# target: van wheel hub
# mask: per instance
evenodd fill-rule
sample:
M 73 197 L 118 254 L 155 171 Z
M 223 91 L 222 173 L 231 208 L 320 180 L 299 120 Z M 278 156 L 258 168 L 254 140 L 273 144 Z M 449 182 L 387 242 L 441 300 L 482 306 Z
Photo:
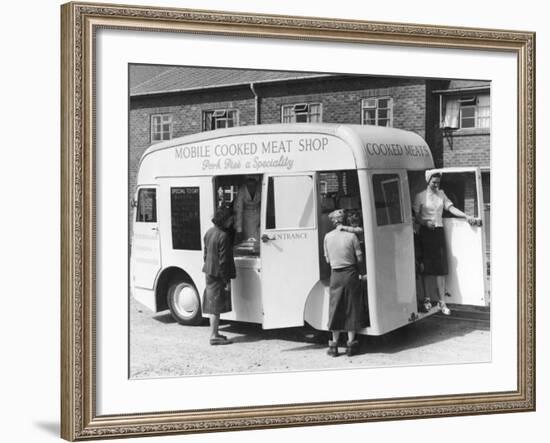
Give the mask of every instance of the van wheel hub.
M 181 318 L 191 318 L 195 316 L 200 307 L 197 294 L 194 288 L 185 283 L 181 283 L 175 288 L 173 298 L 173 308 Z

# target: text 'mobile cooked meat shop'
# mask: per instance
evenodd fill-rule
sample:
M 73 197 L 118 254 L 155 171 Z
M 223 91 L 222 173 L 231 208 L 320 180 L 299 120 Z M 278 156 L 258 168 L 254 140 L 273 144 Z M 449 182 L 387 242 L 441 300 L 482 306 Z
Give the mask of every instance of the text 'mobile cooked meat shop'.
M 317 138 L 281 139 L 266 140 L 259 142 L 243 142 L 211 144 L 200 144 L 174 147 L 175 160 L 196 159 L 202 159 L 202 170 L 231 169 L 239 169 L 244 168 L 257 170 L 267 167 L 272 167 L 291 170 L 294 164 L 292 155 L 296 153 L 316 153 L 325 151 L 329 143 L 329 137 L 315 137 Z M 422 157 L 430 155 L 429 148 L 423 145 L 409 145 L 378 143 L 368 143 L 364 146 L 368 154 L 372 156 L 401 156 Z

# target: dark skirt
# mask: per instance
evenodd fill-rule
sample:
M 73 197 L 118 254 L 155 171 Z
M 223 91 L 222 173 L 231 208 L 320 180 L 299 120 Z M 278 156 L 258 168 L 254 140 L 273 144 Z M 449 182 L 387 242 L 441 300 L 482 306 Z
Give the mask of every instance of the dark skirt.
M 336 331 L 355 331 L 368 326 L 368 314 L 364 294 L 364 287 L 358 277 L 358 273 L 355 266 L 351 266 L 342 269 L 332 270 L 330 280 L 330 292 L 328 329 Z
M 206 286 L 203 299 L 203 305 L 202 310 L 204 314 L 219 314 L 232 311 L 231 296 L 230 291 L 226 291 L 223 279 L 207 274 L 205 275 L 206 281 Z
M 420 239 L 423 269 L 422 273 L 425 275 L 435 275 L 440 276 L 448 274 L 448 269 L 446 243 L 443 227 L 437 227 L 433 230 L 424 226 L 420 226 Z

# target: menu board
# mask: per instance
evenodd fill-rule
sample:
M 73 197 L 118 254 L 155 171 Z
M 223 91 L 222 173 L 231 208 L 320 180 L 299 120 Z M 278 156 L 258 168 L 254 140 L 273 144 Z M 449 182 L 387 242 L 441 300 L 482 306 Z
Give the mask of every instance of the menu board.
M 199 187 L 176 187 L 171 189 L 171 214 L 172 236 L 172 243 L 173 249 L 194 250 L 201 250 L 200 206 L 200 200 Z

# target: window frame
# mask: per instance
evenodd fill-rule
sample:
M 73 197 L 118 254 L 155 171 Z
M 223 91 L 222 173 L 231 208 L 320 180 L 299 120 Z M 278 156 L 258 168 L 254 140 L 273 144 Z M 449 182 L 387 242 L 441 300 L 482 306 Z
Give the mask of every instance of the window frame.
M 266 232 L 283 231 L 297 231 L 317 229 L 317 216 L 318 210 L 316 202 L 317 196 L 316 182 L 317 178 L 315 173 L 311 172 L 312 173 L 296 174 L 283 174 L 267 175 L 266 178 L 267 187 L 266 192 L 265 217 L 263 225 Z M 273 183 L 273 179 L 278 178 L 288 178 L 291 177 L 309 177 L 311 180 L 311 191 L 313 195 L 312 218 L 312 225 L 307 227 L 286 227 L 280 228 L 276 226 L 277 220 L 276 213 L 274 218 L 275 226 L 273 227 L 268 227 L 270 205 L 269 201 L 270 197 L 270 192 L 274 188 L 269 184 Z M 272 201 L 275 201 L 274 196 Z
M 361 125 L 366 125 L 388 127 L 393 127 L 394 121 L 394 102 L 393 97 L 389 96 L 377 96 L 375 97 L 367 97 L 361 99 Z M 388 126 L 383 126 L 379 124 L 380 117 L 379 116 L 379 110 L 388 110 L 389 118 L 384 118 L 384 120 L 388 120 L 389 122 Z M 369 109 L 375 109 L 375 123 L 366 123 L 365 111 Z M 388 108 L 379 108 L 379 100 L 388 100 Z M 370 100 L 376 101 L 376 107 L 367 107 L 365 104 Z
M 453 95 L 445 98 L 445 106 L 441 105 L 446 109 L 448 100 L 458 103 L 457 127 L 453 129 L 456 129 L 467 131 L 472 130 L 484 130 L 489 131 L 491 128 L 491 113 L 490 92 L 483 92 L 466 95 Z M 480 105 L 480 97 L 487 97 L 488 101 L 488 105 Z M 469 116 L 463 116 L 463 111 L 473 109 L 473 115 Z M 443 123 L 446 119 L 445 112 L 442 115 L 440 127 L 445 128 Z M 464 121 L 472 121 L 474 126 L 464 126 Z M 487 115 L 482 115 L 481 110 L 488 110 Z M 482 125 L 480 121 L 486 121 L 486 125 Z
M 158 212 L 157 191 L 157 187 L 153 186 L 145 186 L 137 188 L 136 206 L 134 222 L 137 223 L 158 223 Z M 151 220 L 138 220 L 140 213 L 141 202 L 140 198 L 142 191 L 153 191 L 154 196 L 153 200 L 153 204 L 152 211 L 154 214 L 154 218 Z
M 176 186 L 170 186 L 170 231 L 171 247 L 173 251 L 202 251 L 201 220 L 201 193 L 200 186 L 174 185 Z M 197 219 L 198 225 L 198 229 L 193 230 L 198 232 L 198 237 L 194 239 L 194 247 L 192 248 L 176 247 L 175 239 L 174 220 L 174 191 L 180 191 L 185 189 L 186 194 L 188 189 L 196 190 L 198 215 Z
M 157 143 L 173 139 L 173 113 L 157 113 L 155 114 L 151 114 L 150 119 L 150 144 Z M 155 125 L 154 121 L 156 117 L 161 119 L 160 125 L 161 127 L 160 136 L 162 137 L 158 140 L 154 140 L 154 134 L 158 134 L 154 129 Z M 164 130 L 163 132 L 162 128 L 165 123 L 164 120 L 165 116 L 169 118 L 168 124 L 169 124 L 168 138 L 163 138 Z
M 460 103 L 459 114 L 459 129 L 478 129 L 477 122 L 477 106 L 474 104 L 463 105 L 465 104 Z M 473 110 L 473 116 L 464 116 L 463 113 L 465 110 L 469 110 Z M 464 126 L 464 121 L 469 121 L 473 122 L 473 126 Z
M 201 115 L 202 116 L 201 123 L 201 132 L 204 132 L 218 129 L 222 129 L 239 126 L 239 110 L 235 108 L 219 108 L 217 109 L 210 109 L 202 110 Z M 232 126 L 217 127 L 217 121 L 224 121 L 226 122 L 230 120 L 230 117 L 226 116 L 230 113 L 234 113 L 235 117 L 234 117 Z M 209 114 L 210 115 L 209 119 L 214 119 L 215 124 L 210 123 L 210 128 L 206 128 L 206 122 Z
M 372 187 L 372 205 L 373 205 L 376 228 L 384 228 L 398 225 L 402 225 L 406 223 L 405 210 L 405 201 L 403 197 L 403 179 L 399 173 L 394 171 L 387 171 L 383 172 L 373 172 L 370 178 L 370 184 Z M 391 215 L 389 205 L 384 207 L 388 223 L 380 224 L 378 218 L 378 209 L 376 206 L 377 199 L 375 180 L 376 177 L 380 177 L 378 184 L 379 184 L 382 198 L 384 199 L 384 203 L 387 204 L 386 193 L 383 185 L 387 183 L 396 182 L 398 186 L 397 195 L 399 199 L 400 221 L 398 222 L 392 222 L 390 215 Z
M 324 195 L 328 195 L 328 181 L 326 180 L 319 180 L 319 193 L 321 196 Z
M 305 122 L 296 122 L 296 108 L 302 107 L 306 107 L 306 112 L 299 111 L 299 115 L 306 115 L 308 119 L 305 123 L 322 123 L 323 121 L 323 104 L 320 102 L 299 102 L 301 103 L 285 104 L 281 104 L 281 123 L 285 123 L 289 124 L 296 123 L 303 123 Z M 311 106 L 319 106 L 319 113 L 311 114 Z M 290 113 L 288 116 L 290 117 L 290 121 L 285 121 L 285 109 L 290 109 Z M 318 121 L 311 121 L 311 116 L 314 115 L 318 115 Z

